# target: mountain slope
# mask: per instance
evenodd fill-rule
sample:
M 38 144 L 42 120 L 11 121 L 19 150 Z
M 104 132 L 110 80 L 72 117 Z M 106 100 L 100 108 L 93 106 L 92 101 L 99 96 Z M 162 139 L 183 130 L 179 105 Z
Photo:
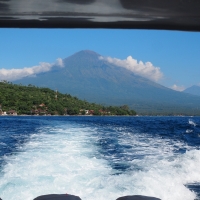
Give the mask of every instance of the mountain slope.
M 198 105 L 199 107 L 200 97 L 195 97 L 189 94 L 178 92 L 165 87 L 158 84 L 145 78 L 138 76 L 126 69 L 121 67 L 118 67 L 103 60 L 99 59 L 100 54 L 87 50 L 81 51 L 63 60 L 65 67 L 37 75 L 36 77 L 27 77 L 17 81 L 14 83 L 31 84 L 44 87 L 49 87 L 53 89 L 57 89 L 61 92 L 70 94 L 89 101 L 111 105 L 119 105 L 126 104 L 137 111 L 138 113 L 149 114 L 183 114 L 183 110 L 185 114 L 195 113 L 194 112 Z
M 191 94 L 200 96 L 200 86 L 199 86 L 194 85 L 184 90 L 183 92 Z

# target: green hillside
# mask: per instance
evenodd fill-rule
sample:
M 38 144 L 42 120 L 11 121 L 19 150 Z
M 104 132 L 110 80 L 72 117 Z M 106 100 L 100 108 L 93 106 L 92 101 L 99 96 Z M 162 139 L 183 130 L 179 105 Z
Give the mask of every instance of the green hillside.
M 102 105 L 87 102 L 87 101 L 80 100 L 76 97 L 73 97 L 69 94 L 63 94 L 57 91 L 54 91 L 48 88 L 41 88 L 31 85 L 25 86 L 9 83 L 5 81 L 0 83 L 0 107 L 1 113 L 4 112 L 16 111 L 18 114 L 35 115 L 76 115 L 80 114 L 83 115 L 87 114 L 98 115 L 134 115 L 137 113 L 133 110 L 129 110 L 128 106 L 124 105 L 119 107 L 114 106 L 110 106 L 106 107 Z

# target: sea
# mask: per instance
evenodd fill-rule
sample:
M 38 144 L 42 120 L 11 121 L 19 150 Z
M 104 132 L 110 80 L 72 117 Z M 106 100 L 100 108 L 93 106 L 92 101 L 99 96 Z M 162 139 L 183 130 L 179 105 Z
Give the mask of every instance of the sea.
M 138 116 L 132 117 L 119 117 L 69 116 L 0 116 L 0 197 L 4 200 L 33 200 L 35 197 L 46 194 L 71 194 L 79 196 L 83 200 L 115 200 L 119 197 L 129 195 L 142 195 L 155 197 L 165 200 L 200 200 L 200 117 L 142 117 Z

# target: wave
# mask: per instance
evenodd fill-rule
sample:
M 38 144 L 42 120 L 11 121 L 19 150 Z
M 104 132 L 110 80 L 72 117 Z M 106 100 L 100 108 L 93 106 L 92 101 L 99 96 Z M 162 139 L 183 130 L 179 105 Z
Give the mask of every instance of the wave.
M 114 127 L 111 127 L 113 136 L 117 141 L 119 145 L 129 145 L 130 150 L 120 152 L 120 157 L 110 155 L 102 154 L 97 142 L 105 131 L 102 127 L 100 135 L 100 129 L 92 126 L 69 123 L 64 124 L 66 125 L 47 126 L 30 135 L 30 139 L 24 144 L 18 147 L 17 153 L 4 157 L 5 163 L 0 175 L 0 195 L 3 200 L 20 200 L 22 199 L 31 200 L 37 196 L 50 193 L 65 193 L 78 195 L 84 200 L 103 200 L 107 199 L 114 200 L 120 196 L 131 195 L 138 195 L 154 196 L 166 200 L 195 200 L 196 194 L 187 188 L 185 184 L 200 182 L 200 168 L 197 167 L 200 162 L 200 151 L 193 148 L 187 147 L 185 153 L 175 153 L 175 149 L 186 144 L 178 141 L 156 137 L 151 137 L 145 134 L 133 134 L 120 127 L 120 135 Z M 122 172 L 111 166 L 118 161 L 129 165 L 129 169 Z M 133 158 L 133 154 L 138 156 Z
M 194 127 L 198 125 L 192 120 L 190 118 L 188 121 L 189 124 L 194 126 Z

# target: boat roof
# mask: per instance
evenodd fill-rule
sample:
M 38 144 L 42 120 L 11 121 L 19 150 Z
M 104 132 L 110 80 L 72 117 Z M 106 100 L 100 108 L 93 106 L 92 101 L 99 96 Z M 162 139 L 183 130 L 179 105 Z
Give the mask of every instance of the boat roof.
M 200 0 L 48 0 L 44 1 L 38 0 L 0 0 L 0 27 L 3 28 L 75 28 L 94 28 L 141 29 L 177 30 L 196 31 L 200 31 Z

